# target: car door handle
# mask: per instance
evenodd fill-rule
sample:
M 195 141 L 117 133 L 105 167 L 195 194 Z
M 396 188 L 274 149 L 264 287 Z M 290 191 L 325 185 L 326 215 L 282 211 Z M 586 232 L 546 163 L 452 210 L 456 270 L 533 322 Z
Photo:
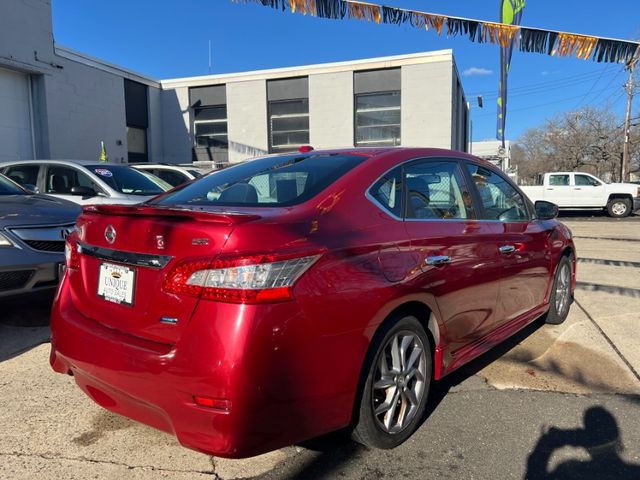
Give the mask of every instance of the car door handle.
M 554 188 L 548 188 L 545 190 L 554 190 Z
M 446 264 L 451 262 L 451 258 L 448 256 L 432 256 L 426 258 L 425 261 L 426 264 L 432 266 L 436 266 Z
M 575 188 L 573 189 L 575 190 L 581 190 L 581 188 L 577 187 Z
M 508 254 L 513 253 L 516 249 L 516 247 L 512 245 L 506 245 L 499 247 L 499 249 L 500 253 L 504 254 Z

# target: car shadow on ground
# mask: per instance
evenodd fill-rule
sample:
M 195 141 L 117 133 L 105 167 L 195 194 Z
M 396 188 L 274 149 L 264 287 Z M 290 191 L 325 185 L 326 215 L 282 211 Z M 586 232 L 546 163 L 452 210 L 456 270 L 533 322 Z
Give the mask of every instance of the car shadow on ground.
M 29 297 L 17 300 L 3 301 L 0 305 L 2 312 L 0 320 L 0 362 L 13 358 L 41 344 L 50 341 L 49 319 L 52 299 L 48 297 L 33 298 Z

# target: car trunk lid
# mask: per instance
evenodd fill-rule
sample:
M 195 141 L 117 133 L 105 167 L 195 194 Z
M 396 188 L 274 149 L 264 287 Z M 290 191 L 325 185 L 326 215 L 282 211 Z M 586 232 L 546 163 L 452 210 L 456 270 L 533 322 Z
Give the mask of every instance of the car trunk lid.
M 199 258 L 213 260 L 221 251 L 236 225 L 258 219 L 258 215 L 242 213 L 143 206 L 92 205 L 85 208 L 78 222 L 80 250 L 80 269 L 70 273 L 69 278 L 74 305 L 85 316 L 110 328 L 139 337 L 158 342 L 172 344 L 180 338 L 198 302 L 198 298 L 168 293 L 162 289 L 163 282 L 169 272 L 177 263 L 186 258 Z

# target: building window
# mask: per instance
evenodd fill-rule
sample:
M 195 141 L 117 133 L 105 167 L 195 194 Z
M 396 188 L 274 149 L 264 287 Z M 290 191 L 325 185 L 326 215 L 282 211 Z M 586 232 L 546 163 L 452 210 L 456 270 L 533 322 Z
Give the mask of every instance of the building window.
M 309 143 L 309 112 L 308 89 L 308 76 L 295 78 L 271 80 L 267 83 L 269 143 L 269 152 L 278 153 L 297 151 L 301 146 Z
M 148 156 L 147 133 L 149 124 L 148 107 L 148 89 L 146 85 L 126 79 L 124 79 L 125 103 L 128 155 L 128 162 L 132 163 L 139 162 L 146 162 L 149 160 Z
M 228 164 L 229 150 L 226 93 L 226 85 L 212 85 L 201 87 L 193 87 L 189 90 L 194 140 L 193 159 L 200 161 L 212 161 L 218 164 Z
M 309 143 L 309 108 L 308 99 L 287 100 L 269 102 L 269 120 L 270 142 L 270 150 L 274 153 L 278 153 L 294 151 L 298 150 L 301 146 Z
M 401 68 L 396 68 L 354 72 L 354 101 L 355 105 L 354 112 L 355 134 L 354 142 L 356 146 L 389 146 L 400 145 L 401 141 Z
M 357 94 L 355 98 L 355 142 L 356 146 L 391 146 L 400 145 L 400 130 L 401 118 L 400 91 L 376 93 Z
M 205 147 L 223 150 L 228 150 L 227 119 L 227 110 L 226 105 L 220 105 L 216 106 L 211 106 L 194 108 L 194 121 L 195 141 L 197 147 Z
M 143 128 L 133 127 L 129 126 L 126 128 L 127 132 L 127 136 L 128 152 L 131 154 L 147 155 L 147 130 Z

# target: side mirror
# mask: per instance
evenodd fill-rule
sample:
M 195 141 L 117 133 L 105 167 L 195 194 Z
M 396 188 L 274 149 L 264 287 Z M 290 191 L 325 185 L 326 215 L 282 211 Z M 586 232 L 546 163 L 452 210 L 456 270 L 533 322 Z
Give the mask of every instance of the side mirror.
M 71 195 L 74 195 L 86 197 L 91 197 L 96 196 L 96 193 L 92 188 L 84 186 L 73 186 L 71 189 Z
M 558 206 L 555 204 L 547 201 L 541 200 L 535 201 L 535 209 L 536 217 L 541 220 L 548 220 L 556 218 L 558 216 L 559 210 Z
M 34 193 L 39 193 L 39 190 L 37 186 L 32 184 L 23 184 L 22 187 Z

